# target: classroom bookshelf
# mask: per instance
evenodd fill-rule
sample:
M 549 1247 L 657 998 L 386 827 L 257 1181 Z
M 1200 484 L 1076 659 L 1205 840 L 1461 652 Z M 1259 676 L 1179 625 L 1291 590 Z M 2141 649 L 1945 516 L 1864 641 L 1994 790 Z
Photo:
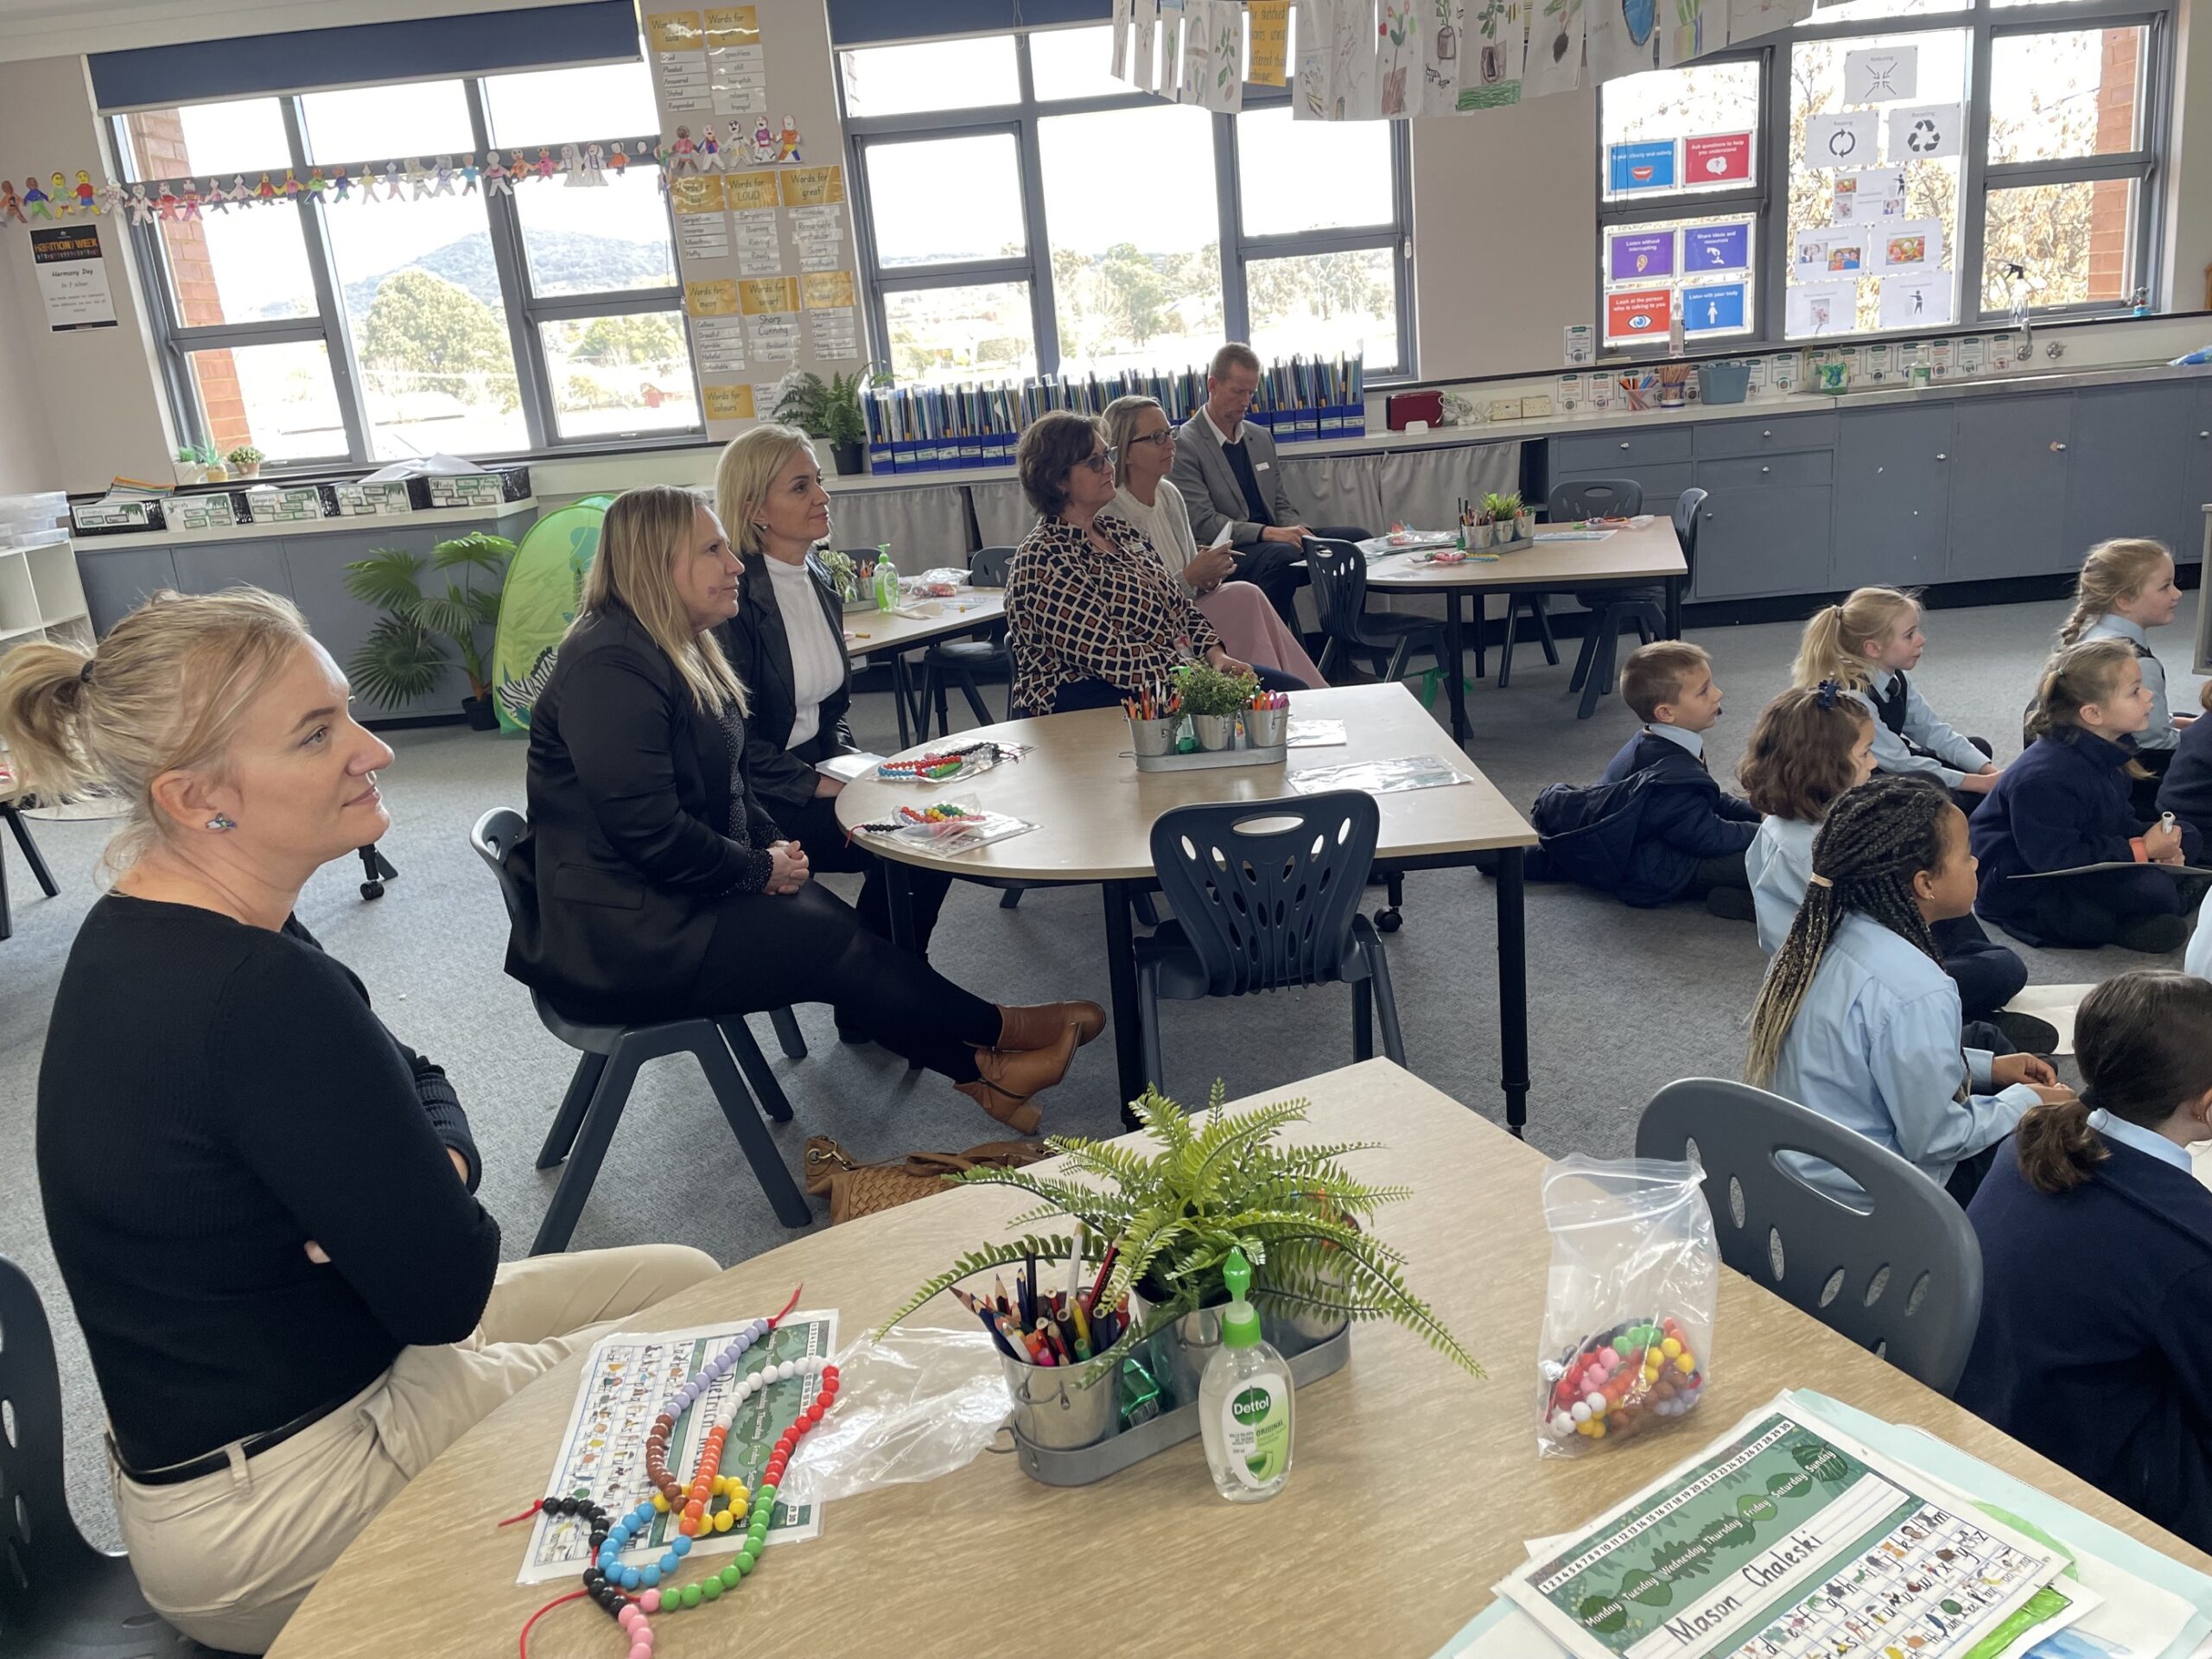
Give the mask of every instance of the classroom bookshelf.
M 66 527 L 67 501 L 60 493 L 0 497 L 0 653 L 31 639 L 47 639 L 89 646 L 93 642 L 93 631 L 69 532 Z

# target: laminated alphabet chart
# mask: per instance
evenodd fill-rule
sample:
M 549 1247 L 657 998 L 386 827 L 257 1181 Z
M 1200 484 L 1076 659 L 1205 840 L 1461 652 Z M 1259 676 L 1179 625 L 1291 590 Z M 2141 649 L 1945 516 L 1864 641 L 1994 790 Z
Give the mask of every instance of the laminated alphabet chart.
M 654 1419 L 668 1399 L 712 1357 L 733 1342 L 749 1319 L 659 1333 L 618 1332 L 598 1342 L 591 1352 L 543 1492 L 587 1497 L 610 1510 L 623 1511 L 652 1497 L 645 1467 L 645 1443 Z M 782 1362 L 836 1353 L 837 1315 L 834 1309 L 794 1312 L 705 1394 L 677 1424 L 666 1452 L 669 1468 L 688 1478 L 703 1429 L 747 1374 Z M 770 1384 L 741 1407 L 725 1446 L 722 1473 L 741 1475 L 749 1492 L 756 1486 L 783 1426 L 813 1402 L 819 1376 L 800 1374 Z M 537 1515 L 518 1583 L 538 1584 L 580 1576 L 592 1554 L 587 1521 Z M 778 1501 L 766 1538 L 771 1544 L 811 1539 L 821 1531 L 820 1506 Z M 624 1563 L 642 1566 L 658 1559 L 674 1535 L 676 1515 L 662 1512 L 623 1557 Z M 730 1553 L 742 1547 L 742 1527 L 727 1532 L 702 1533 L 695 1542 L 698 1554 Z
M 1876 1659 L 1897 1652 L 1929 1659 L 2014 1652 L 2080 1618 L 2101 1599 L 2072 1579 L 2057 1585 L 2068 1557 L 1985 1514 L 1960 1514 L 1948 1493 L 1930 1497 L 1915 1475 L 1835 1428 L 1802 1416 L 1783 1395 L 1745 1419 L 1731 1433 L 1518 1570 L 1497 1587 L 1572 1654 L 1590 1659 Z

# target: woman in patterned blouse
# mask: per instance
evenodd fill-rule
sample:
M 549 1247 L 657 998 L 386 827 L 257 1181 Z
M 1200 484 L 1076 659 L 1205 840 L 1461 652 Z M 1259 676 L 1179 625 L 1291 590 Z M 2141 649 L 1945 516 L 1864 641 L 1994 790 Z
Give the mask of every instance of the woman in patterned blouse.
M 1105 446 L 1097 421 L 1065 410 L 1046 413 L 1024 433 L 1016 455 L 1021 483 L 1041 518 L 1016 551 L 1007 584 L 1004 607 L 1014 667 L 1014 706 L 1016 715 L 1037 715 L 1115 706 L 1125 698 L 1165 687 L 1178 664 L 1196 657 L 1229 673 L 1253 672 L 1267 690 L 1303 690 L 1303 683 L 1271 667 L 1249 665 L 1228 655 L 1213 627 L 1166 570 L 1147 537 L 1129 524 L 1103 512 L 1116 494 L 1115 454 Z

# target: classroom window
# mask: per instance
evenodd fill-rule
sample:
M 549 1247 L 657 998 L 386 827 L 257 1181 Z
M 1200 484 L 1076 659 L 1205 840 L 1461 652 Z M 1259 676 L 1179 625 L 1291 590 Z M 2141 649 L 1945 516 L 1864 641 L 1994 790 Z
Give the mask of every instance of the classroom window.
M 1295 124 L 1281 90 L 1247 86 L 1244 111 L 1219 115 L 1138 94 L 1107 73 L 1109 30 L 1089 26 L 838 52 L 863 273 L 878 332 L 899 377 L 958 378 L 1013 361 L 1047 373 L 1204 364 L 1224 338 L 1249 338 L 1266 354 L 1363 349 L 1368 376 L 1414 372 L 1404 123 Z M 960 212 L 944 212 L 945 181 L 958 181 Z
M 343 459 L 363 464 L 440 451 L 476 458 L 631 438 L 650 441 L 704 429 L 680 308 L 669 209 L 650 165 L 602 172 L 603 184 L 543 181 L 495 196 L 472 171 L 495 145 L 531 160 L 638 148 L 656 127 L 647 70 L 639 62 L 412 83 L 140 111 L 115 118 L 129 188 L 200 180 L 199 213 L 134 228 L 152 317 L 162 335 L 179 435 L 226 449 L 251 442 L 276 464 Z M 234 207 L 213 194 L 289 176 L 304 187 L 294 206 Z
M 1756 141 L 1759 126 L 1763 67 L 1756 60 L 1733 59 L 1649 72 L 1601 84 L 1600 194 L 1608 202 L 1694 194 L 1739 193 L 1756 187 L 1761 167 Z
M 1986 313 L 2005 312 L 2012 303 L 2014 283 L 2021 283 L 2035 308 L 2126 302 L 2133 292 L 2139 262 L 2133 245 L 2139 183 L 2133 179 L 2112 179 L 1991 190 L 1986 197 L 1981 308 Z

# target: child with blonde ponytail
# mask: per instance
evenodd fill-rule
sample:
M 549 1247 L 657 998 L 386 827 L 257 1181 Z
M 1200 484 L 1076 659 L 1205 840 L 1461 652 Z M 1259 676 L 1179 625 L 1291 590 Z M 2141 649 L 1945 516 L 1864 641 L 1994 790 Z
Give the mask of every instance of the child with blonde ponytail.
M 2147 630 L 2171 623 L 2181 597 L 2172 557 L 2165 546 L 2152 539 L 2125 538 L 2104 541 L 2088 552 L 2080 572 L 2073 609 L 2057 633 L 2058 649 L 2098 639 L 2123 639 L 2134 649 L 2152 702 L 2147 726 L 2133 739 L 2136 758 L 2151 777 L 2137 782 L 2133 796 L 2139 814 L 2146 817 L 2157 812 L 2158 780 L 2167 772 L 2181 735 L 2195 716 L 2170 709 L 2165 671 L 2148 646 Z
M 2212 985 L 2191 975 L 2142 969 L 2113 976 L 2093 990 L 2076 1012 L 2075 1055 L 2084 1083 L 2080 1098 L 2030 1108 L 2014 1135 L 2015 1155 L 1999 1157 L 1968 1209 L 1980 1247 L 1983 1283 L 1978 1335 L 1955 1394 L 1958 1402 L 2133 1510 L 2202 1548 L 2212 1548 L 2212 1441 L 2208 1441 L 2205 1402 L 2212 1395 L 2212 1195 L 2193 1178 L 2188 1146 L 2212 1137 Z
M 2027 1107 L 2067 1096 L 2048 1064 L 2032 1055 L 1961 1048 L 1959 989 L 1942 968 L 1930 924 L 1967 912 L 1974 900 L 1974 869 L 1964 817 L 1932 779 L 1878 778 L 1844 792 L 1831 806 L 1814 844 L 1812 873 L 1804 901 L 1770 965 L 1753 1011 L 1745 1079 L 1801 1103 L 1899 1154 L 1966 1203 L 1999 1142 Z M 1827 1165 L 1812 1166 L 1805 1176 L 1847 1198 L 1854 1189 Z
M 1793 671 L 1793 684 L 1808 690 L 1834 680 L 1875 717 L 1874 766 L 1880 774 L 1929 774 L 1949 788 L 1961 810 L 1972 813 L 1999 773 L 1987 741 L 1963 736 L 1936 716 L 1906 674 L 1919 664 L 1926 642 L 1920 627 L 1921 607 L 1913 594 L 1890 588 L 1861 588 L 1840 604 L 1824 607 L 1808 621 Z

